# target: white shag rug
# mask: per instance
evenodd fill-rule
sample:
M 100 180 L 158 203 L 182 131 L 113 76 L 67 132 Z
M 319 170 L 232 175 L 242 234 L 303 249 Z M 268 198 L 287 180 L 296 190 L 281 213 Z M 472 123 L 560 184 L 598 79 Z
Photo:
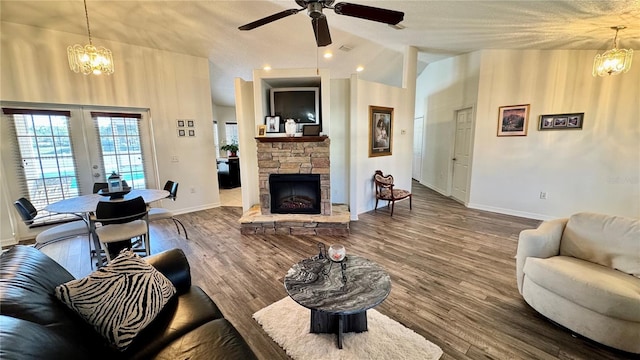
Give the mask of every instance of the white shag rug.
M 357 360 L 368 359 L 438 360 L 444 352 L 439 347 L 408 328 L 373 309 L 367 310 L 368 331 L 360 333 L 345 333 L 343 339 L 343 349 L 337 349 L 337 334 L 314 334 L 309 332 L 310 326 L 310 310 L 301 306 L 289 297 L 287 297 L 254 313 L 253 318 L 260 324 L 270 337 L 284 349 L 294 360 L 349 359 Z

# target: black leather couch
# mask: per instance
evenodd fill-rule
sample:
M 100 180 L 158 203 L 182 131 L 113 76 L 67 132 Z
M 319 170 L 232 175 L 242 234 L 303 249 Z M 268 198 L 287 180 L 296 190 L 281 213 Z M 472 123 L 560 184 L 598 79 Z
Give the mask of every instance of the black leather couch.
M 169 360 L 190 359 L 257 359 L 250 348 L 234 327 L 227 321 L 211 298 L 199 286 L 192 286 L 189 265 L 183 251 L 175 249 L 145 258 L 151 264 L 168 278 L 178 291 L 154 321 L 143 330 L 125 352 L 120 352 L 110 347 L 94 329 L 54 296 L 54 289 L 57 285 L 75 279 L 65 269 L 40 251 L 28 246 L 15 246 L 0 256 L 0 359 L 165 359 Z

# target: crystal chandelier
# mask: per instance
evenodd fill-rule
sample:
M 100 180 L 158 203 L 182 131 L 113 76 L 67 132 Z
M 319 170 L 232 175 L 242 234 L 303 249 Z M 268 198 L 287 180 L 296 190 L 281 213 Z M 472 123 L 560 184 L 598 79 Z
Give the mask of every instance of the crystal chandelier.
M 633 51 L 632 49 L 618 49 L 617 44 L 617 39 L 618 31 L 627 28 L 624 26 L 616 26 L 610 28 L 616 31 L 616 32 L 613 42 L 613 49 L 607 51 L 602 54 L 598 54 L 595 56 L 592 75 L 595 76 L 616 75 L 624 72 L 628 72 L 631 66 Z
M 77 73 L 81 72 L 86 75 L 92 74 L 99 75 L 103 73 L 109 75 L 114 73 L 114 67 L 112 53 L 110 50 L 103 47 L 95 47 L 92 43 L 86 0 L 84 0 L 85 16 L 86 16 L 89 44 L 82 46 L 77 44 L 69 47 L 67 49 L 69 64 L 71 70 Z

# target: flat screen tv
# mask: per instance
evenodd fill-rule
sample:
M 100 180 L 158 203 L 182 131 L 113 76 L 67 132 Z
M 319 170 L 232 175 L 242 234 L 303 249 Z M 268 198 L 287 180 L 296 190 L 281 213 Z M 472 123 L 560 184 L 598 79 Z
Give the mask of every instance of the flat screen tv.
M 271 116 L 280 116 L 282 124 L 287 119 L 293 119 L 298 123 L 303 123 L 320 124 L 320 116 L 319 87 L 289 87 L 287 88 L 270 88 L 270 104 Z

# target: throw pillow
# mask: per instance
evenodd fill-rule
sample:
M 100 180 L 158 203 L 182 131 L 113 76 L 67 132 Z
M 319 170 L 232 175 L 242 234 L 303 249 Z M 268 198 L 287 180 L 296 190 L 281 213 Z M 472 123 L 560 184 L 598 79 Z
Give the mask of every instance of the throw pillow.
M 89 323 L 107 340 L 120 351 L 124 351 L 131 343 L 138 333 L 144 329 L 157 315 L 176 291 L 172 283 L 161 273 L 130 250 L 125 250 L 108 264 L 84 278 L 70 281 L 55 288 L 55 296 Z

